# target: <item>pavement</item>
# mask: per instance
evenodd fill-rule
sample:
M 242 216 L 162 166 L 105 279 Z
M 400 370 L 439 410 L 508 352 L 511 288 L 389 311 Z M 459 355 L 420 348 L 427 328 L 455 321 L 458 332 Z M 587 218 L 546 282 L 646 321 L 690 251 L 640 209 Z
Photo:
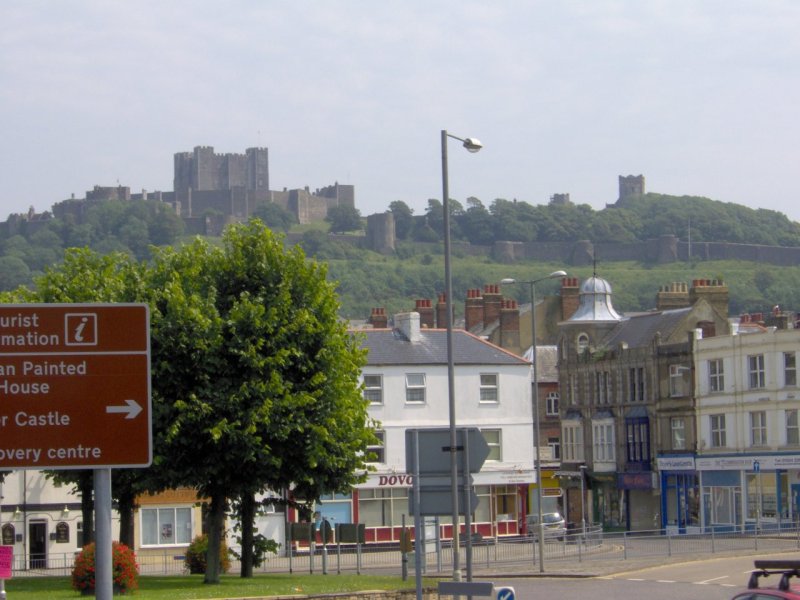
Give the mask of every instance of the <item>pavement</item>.
M 676 564 L 718 559 L 724 557 L 737 557 L 750 556 L 754 559 L 766 555 L 774 556 L 777 552 L 773 549 L 766 549 L 761 552 L 745 552 L 734 550 L 711 554 L 704 552 L 693 554 L 681 554 L 670 556 L 657 556 L 626 558 L 618 557 L 589 558 L 581 561 L 575 560 L 545 560 L 544 571 L 540 571 L 538 562 L 504 564 L 497 563 L 488 567 L 484 565 L 473 565 L 473 579 L 491 577 L 520 577 L 581 578 L 604 577 L 638 571 L 644 569 L 662 566 L 666 564 Z M 783 552 L 795 559 L 798 554 L 797 550 L 788 551 Z

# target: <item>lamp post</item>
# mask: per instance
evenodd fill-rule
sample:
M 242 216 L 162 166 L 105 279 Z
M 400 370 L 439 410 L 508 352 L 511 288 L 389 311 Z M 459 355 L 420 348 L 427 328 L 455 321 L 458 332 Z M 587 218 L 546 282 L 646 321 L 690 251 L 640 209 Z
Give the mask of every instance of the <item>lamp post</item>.
M 585 501 L 585 472 L 587 468 L 587 465 L 580 465 L 579 468 L 580 475 L 581 501 L 581 526 L 583 542 L 586 543 L 586 524 Z
M 449 196 L 447 139 L 451 138 L 462 142 L 463 146 L 471 153 L 478 152 L 483 146 L 476 138 L 461 138 L 442 130 L 441 137 L 444 250 L 445 283 L 446 334 L 448 387 L 448 409 L 449 417 L 451 485 L 453 564 L 453 580 L 457 581 L 461 580 L 459 548 L 460 544 L 459 533 L 459 512 L 458 459 L 454 380 L 453 328 L 451 256 Z
M 532 336 L 531 351 L 531 360 L 533 368 L 533 408 L 534 426 L 535 468 L 537 484 L 536 490 L 537 506 L 538 532 L 539 564 L 539 571 L 544 573 L 544 528 L 542 510 L 542 484 L 540 450 L 540 428 L 538 382 L 538 362 L 536 358 L 537 343 L 536 339 L 535 298 L 535 284 L 545 280 L 565 277 L 567 273 L 562 270 L 558 270 L 545 277 L 527 281 L 518 281 L 512 278 L 501 279 L 501 284 L 529 284 L 531 303 L 531 332 Z

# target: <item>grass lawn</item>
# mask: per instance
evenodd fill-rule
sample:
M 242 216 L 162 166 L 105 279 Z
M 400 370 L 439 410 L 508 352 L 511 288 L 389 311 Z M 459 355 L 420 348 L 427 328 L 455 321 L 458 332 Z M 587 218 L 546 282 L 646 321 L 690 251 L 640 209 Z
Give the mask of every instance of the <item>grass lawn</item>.
M 397 576 L 349 575 L 335 575 L 259 574 L 250 579 L 242 579 L 236 574 L 222 576 L 220 585 L 207 585 L 203 583 L 203 576 L 144 576 L 139 578 L 139 589 L 130 597 L 146 600 L 179 600 L 236 598 L 278 595 L 296 595 L 343 592 L 357 590 L 396 589 L 413 589 L 415 585 L 413 575 L 405 583 Z M 5 585 L 8 597 L 14 600 L 55 600 L 81 597 L 79 593 L 71 589 L 69 577 L 23 577 L 7 580 Z M 428 587 L 435 585 L 432 580 L 427 580 L 424 585 Z

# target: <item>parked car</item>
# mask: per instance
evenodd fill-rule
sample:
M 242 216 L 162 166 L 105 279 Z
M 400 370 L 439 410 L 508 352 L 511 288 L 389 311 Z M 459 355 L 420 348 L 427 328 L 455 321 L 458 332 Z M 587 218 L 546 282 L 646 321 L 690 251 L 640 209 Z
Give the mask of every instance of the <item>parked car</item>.
M 556 511 L 551 513 L 543 513 L 542 517 L 544 528 L 544 540 L 553 539 L 564 540 L 566 533 L 566 525 L 563 516 Z M 526 521 L 527 527 L 527 535 L 537 540 L 539 534 L 538 515 L 534 514 L 529 514 Z
M 755 568 L 751 573 L 747 591 L 736 594 L 732 600 L 766 600 L 771 599 L 800 600 L 800 578 L 800 560 L 755 560 L 754 564 Z M 759 585 L 762 578 L 767 578 L 773 575 L 778 575 L 779 579 L 774 586 L 763 587 Z M 796 579 L 796 585 L 793 585 L 792 577 Z

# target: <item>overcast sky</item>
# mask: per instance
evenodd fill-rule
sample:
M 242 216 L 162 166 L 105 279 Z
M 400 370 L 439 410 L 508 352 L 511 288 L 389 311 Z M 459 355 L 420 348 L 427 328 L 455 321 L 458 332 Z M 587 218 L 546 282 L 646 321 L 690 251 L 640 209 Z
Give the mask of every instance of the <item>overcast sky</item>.
M 563 1 L 413 0 L 215 1 L 1 0 L 0 11 L 0 221 L 12 212 L 43 211 L 74 193 L 79 198 L 95 185 L 124 185 L 136 190 L 172 190 L 174 153 L 205 144 L 224 154 L 259 145 L 270 148 L 270 188 L 322 187 L 336 182 L 356 185 L 356 205 L 364 215 L 384 211 L 393 200 L 405 200 L 419 215 L 430 198 L 441 198 L 440 130 L 482 140 L 485 150 L 469 155 L 454 141 L 449 144 L 450 191 L 453 198 L 479 197 L 487 207 L 496 197 L 546 205 L 553 193 L 570 193 L 572 201 L 599 209 L 618 198 L 618 175 L 645 175 L 647 191 L 698 196 L 781 211 L 799 222 L 800 3 L 795 0 L 609 0 Z

